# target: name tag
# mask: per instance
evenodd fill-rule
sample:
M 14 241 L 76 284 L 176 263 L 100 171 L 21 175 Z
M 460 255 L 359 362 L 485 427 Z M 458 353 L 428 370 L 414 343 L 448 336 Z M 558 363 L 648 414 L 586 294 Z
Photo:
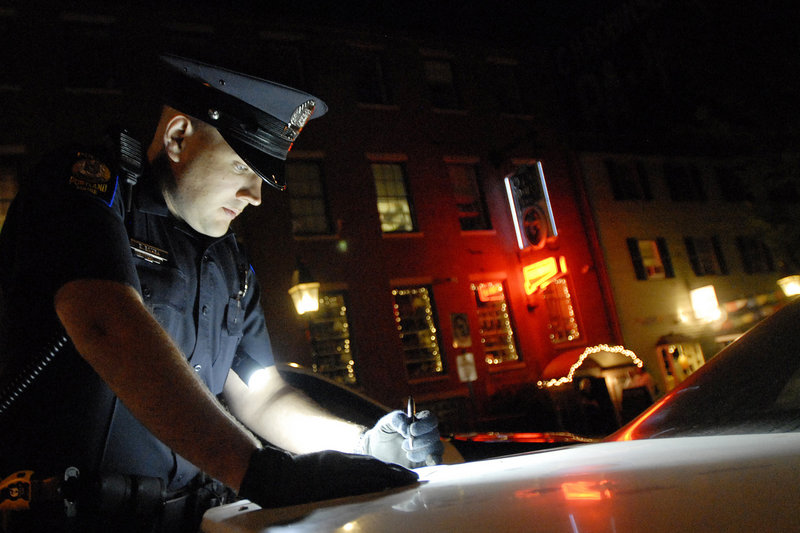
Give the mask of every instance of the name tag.
M 131 249 L 134 256 L 154 264 L 160 265 L 167 261 L 168 257 L 168 252 L 164 250 L 146 243 L 131 238 L 130 241 Z

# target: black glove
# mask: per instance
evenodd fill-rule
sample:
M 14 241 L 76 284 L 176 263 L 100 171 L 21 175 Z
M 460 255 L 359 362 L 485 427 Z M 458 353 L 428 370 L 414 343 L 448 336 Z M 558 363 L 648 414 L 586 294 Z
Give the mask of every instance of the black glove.
M 399 410 L 390 413 L 381 418 L 372 429 L 365 432 L 362 442 L 362 448 L 364 452 L 384 461 L 394 463 L 411 468 L 441 463 L 444 449 L 438 430 L 438 420 L 432 412 L 426 410 L 419 413 L 412 419 Z
M 275 448 L 265 447 L 253 453 L 239 491 L 241 497 L 246 498 L 264 508 L 279 507 L 380 491 L 389 488 L 407 485 L 417 481 L 417 474 L 397 465 L 384 463 L 372 457 L 331 451 L 318 452 L 294 456 Z

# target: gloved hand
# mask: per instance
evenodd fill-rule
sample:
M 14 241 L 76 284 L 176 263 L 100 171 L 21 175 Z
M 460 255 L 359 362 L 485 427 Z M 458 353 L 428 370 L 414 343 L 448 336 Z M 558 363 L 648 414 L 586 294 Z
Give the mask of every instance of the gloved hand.
M 438 430 L 438 421 L 435 415 L 429 411 L 421 411 L 412 419 L 399 410 L 390 413 L 381 418 L 376 425 L 365 433 L 362 439 L 362 448 L 365 453 L 387 462 L 397 464 L 411 468 L 441 463 L 444 449 Z
M 397 465 L 384 463 L 372 457 L 331 451 L 318 452 L 293 456 L 277 448 L 266 447 L 253 452 L 238 494 L 264 508 L 279 507 L 380 491 L 387 488 L 403 486 L 416 482 L 418 478 L 417 474 Z

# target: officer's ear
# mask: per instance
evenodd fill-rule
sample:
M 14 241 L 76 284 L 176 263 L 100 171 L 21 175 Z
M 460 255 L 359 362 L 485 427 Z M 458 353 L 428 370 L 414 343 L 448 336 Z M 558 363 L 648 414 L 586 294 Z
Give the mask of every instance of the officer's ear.
M 185 147 L 185 139 L 194 133 L 194 127 L 191 119 L 184 115 L 179 114 L 171 118 L 166 126 L 163 137 L 163 141 L 166 154 L 173 162 L 179 162 L 181 154 Z

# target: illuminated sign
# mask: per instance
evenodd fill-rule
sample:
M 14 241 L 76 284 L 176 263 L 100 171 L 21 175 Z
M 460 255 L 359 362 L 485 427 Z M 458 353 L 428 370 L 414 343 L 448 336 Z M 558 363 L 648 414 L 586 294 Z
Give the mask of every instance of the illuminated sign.
M 529 265 L 523 268 L 524 291 L 527 295 L 531 295 L 551 281 L 566 274 L 566 262 L 564 257 L 559 258 L 558 260 L 554 257 L 550 257 Z
M 541 162 L 537 162 L 535 166 L 522 166 L 513 175 L 507 176 L 504 180 L 519 249 L 530 247 L 541 249 L 545 244 L 548 238 L 557 236 L 557 232 Z
M 478 297 L 481 302 L 486 302 L 503 301 L 504 299 L 503 286 L 501 282 L 496 282 L 494 283 L 482 283 L 478 285 L 477 290 Z

